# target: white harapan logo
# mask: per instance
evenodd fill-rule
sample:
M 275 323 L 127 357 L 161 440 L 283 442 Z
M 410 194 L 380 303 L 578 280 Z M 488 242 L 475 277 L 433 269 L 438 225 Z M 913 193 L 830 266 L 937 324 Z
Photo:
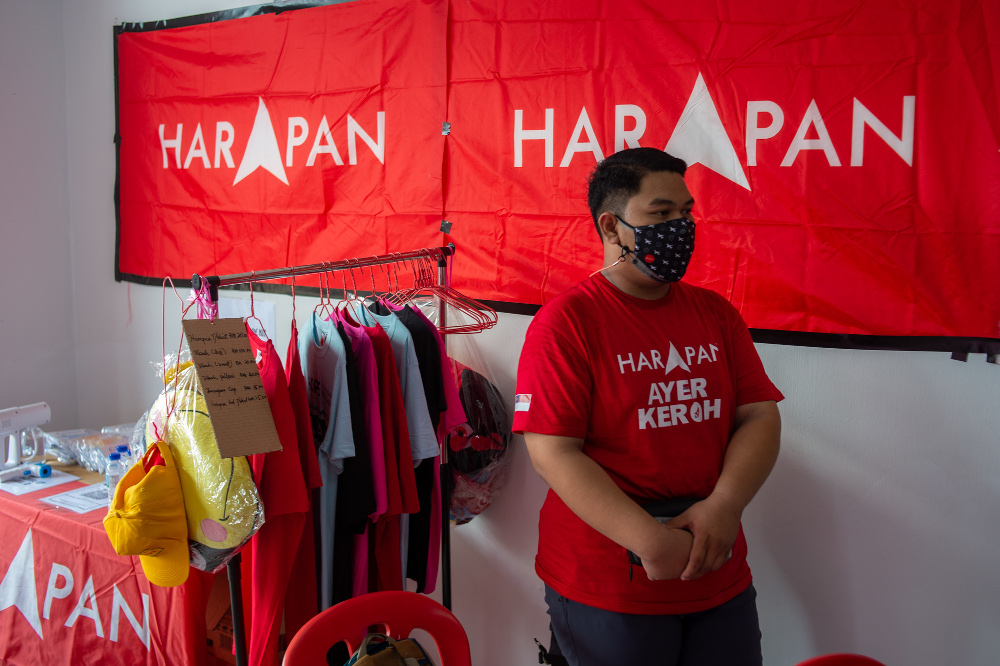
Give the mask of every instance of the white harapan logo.
M 233 183 L 235 185 L 252 173 L 259 167 L 267 171 L 288 186 L 288 182 L 283 165 L 280 151 L 269 113 L 263 99 L 259 97 L 259 105 L 248 143 Z
M 737 154 L 722 123 L 721 119 L 700 71 L 696 82 L 679 120 L 664 150 L 665 152 L 683 158 L 689 166 L 699 163 L 720 175 L 749 190 L 750 187 Z
M 57 562 L 52 561 L 42 609 L 40 614 L 36 585 L 32 530 L 29 529 L 11 563 L 0 582 L 0 613 L 12 607 L 18 610 L 40 638 L 44 639 L 41 620 L 51 621 L 54 601 L 68 598 L 76 589 L 76 578 L 70 568 Z M 150 629 L 150 596 L 141 592 L 142 610 L 141 621 L 129 606 L 117 584 L 126 582 L 120 579 L 111 586 L 110 634 L 106 638 L 113 642 L 119 642 L 121 619 L 126 620 L 148 652 L 152 635 Z M 81 618 L 86 618 L 92 622 L 95 637 L 105 638 L 104 623 L 98 607 L 98 601 L 93 576 L 88 576 L 63 626 L 72 630 Z
M 664 375 L 668 375 L 672 370 L 679 367 L 685 371 L 690 373 L 691 371 L 689 366 L 683 359 L 673 343 L 671 341 L 665 368 Z
M 185 123 L 160 123 L 157 130 L 163 169 L 203 170 L 236 169 L 234 186 L 261 169 L 269 173 L 285 185 L 290 185 L 286 169 L 295 166 L 297 157 L 301 162 L 310 134 L 310 119 L 316 127 L 310 149 L 305 160 L 305 167 L 346 166 L 338 149 L 328 117 L 320 111 L 313 115 L 321 117 L 317 124 L 315 119 L 302 116 L 276 117 L 277 122 L 287 122 L 286 141 L 283 154 L 278 140 L 271 114 L 262 97 L 258 97 L 258 104 L 254 121 L 238 169 L 233 158 L 233 147 L 238 135 L 234 126 L 229 120 L 216 119 L 214 138 L 208 122 L 204 130 L 201 121 L 197 123 L 189 141 L 185 135 Z M 368 146 L 374 159 L 385 165 L 385 112 L 377 111 L 375 115 L 375 139 L 370 135 L 352 115 L 346 114 L 343 127 L 346 133 L 347 167 L 359 164 L 358 140 Z M 337 129 L 341 129 L 340 118 L 334 117 Z
M 663 150 L 684 160 L 690 165 L 699 164 L 748 190 L 751 188 L 744 166 L 725 127 L 703 76 L 699 72 L 684 108 Z M 635 103 L 614 104 L 613 146 L 609 143 L 602 147 L 600 138 L 606 135 L 603 127 L 595 128 L 591 118 L 601 120 L 601 112 L 580 108 L 558 167 L 569 167 L 578 154 L 590 155 L 596 163 L 602 161 L 606 154 L 640 146 L 648 124 L 647 113 Z M 877 117 L 856 96 L 853 101 L 849 165 L 853 167 L 864 167 L 865 131 L 870 130 L 879 138 L 908 166 L 913 167 L 916 96 L 903 95 L 898 135 Z M 525 146 L 543 142 L 544 151 L 533 150 L 530 161 L 539 160 L 547 168 L 554 167 L 556 124 L 569 127 L 573 116 L 558 117 L 554 108 L 515 108 L 513 122 L 513 167 L 525 166 Z M 842 161 L 831 138 L 816 100 L 812 99 L 804 109 L 797 129 L 778 167 L 790 168 L 803 152 L 820 151 L 830 167 L 842 167 Z M 774 139 L 785 124 L 785 109 L 774 100 L 747 100 L 745 127 L 746 167 L 758 166 L 758 144 Z M 812 130 L 817 139 L 806 138 Z M 577 114 L 575 109 L 564 111 Z
M 0 584 L 0 611 L 13 607 L 20 611 L 23 616 L 41 639 L 43 636 L 39 613 L 37 594 L 35 583 L 32 533 L 29 529 Z

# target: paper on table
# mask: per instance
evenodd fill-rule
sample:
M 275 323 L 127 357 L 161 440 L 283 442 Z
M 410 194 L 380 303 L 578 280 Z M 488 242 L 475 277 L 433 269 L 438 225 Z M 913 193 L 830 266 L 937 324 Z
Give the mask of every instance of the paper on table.
M 68 482 L 81 480 L 78 477 L 58 470 L 52 470 L 51 474 L 48 478 L 28 477 L 11 481 L 0 482 L 0 489 L 15 495 L 22 495 L 47 488 L 63 484 Z
M 68 509 L 80 514 L 100 509 L 107 510 L 109 503 L 107 489 L 104 484 L 94 484 L 43 498 L 40 501 L 52 504 L 61 508 Z
M 205 399 L 221 459 L 282 450 L 257 365 L 254 360 L 244 322 L 240 319 L 217 319 L 213 321 L 205 320 L 184 320 L 182 323 Z

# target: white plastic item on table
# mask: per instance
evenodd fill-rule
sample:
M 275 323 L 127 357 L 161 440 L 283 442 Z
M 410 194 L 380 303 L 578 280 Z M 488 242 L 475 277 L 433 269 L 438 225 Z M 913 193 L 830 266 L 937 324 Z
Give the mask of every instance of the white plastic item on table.
M 120 454 L 118 452 L 110 454 L 108 462 L 106 466 L 105 477 L 108 492 L 109 504 L 113 503 L 115 491 L 118 483 L 126 471 L 122 463 Z

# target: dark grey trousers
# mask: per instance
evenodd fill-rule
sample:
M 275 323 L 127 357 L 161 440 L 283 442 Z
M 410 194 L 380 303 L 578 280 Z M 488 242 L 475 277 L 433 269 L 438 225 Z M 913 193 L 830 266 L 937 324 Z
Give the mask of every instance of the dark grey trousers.
M 595 608 L 564 598 L 547 586 L 545 597 L 552 626 L 554 641 L 571 666 L 623 666 L 628 665 L 657 666 L 761 666 L 762 660 L 755 588 L 751 585 L 748 589 L 720 606 L 700 612 L 677 615 L 643 615 L 619 613 Z

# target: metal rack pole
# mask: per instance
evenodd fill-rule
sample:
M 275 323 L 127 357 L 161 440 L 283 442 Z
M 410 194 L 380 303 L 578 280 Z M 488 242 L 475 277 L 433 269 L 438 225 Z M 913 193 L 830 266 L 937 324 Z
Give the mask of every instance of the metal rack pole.
M 266 281 L 355 268 L 386 264 L 412 259 L 436 259 L 439 263 L 455 253 L 455 245 L 450 243 L 445 246 L 421 249 L 412 251 L 330 262 L 317 263 L 299 266 L 222 276 L 202 276 L 196 273 L 192 277 L 192 287 L 196 290 L 201 289 L 202 279 L 217 287 L 229 286 L 257 281 Z
M 441 446 L 440 469 L 441 517 L 441 568 L 442 590 L 442 603 L 448 610 L 452 610 L 451 587 L 450 528 L 450 489 L 451 476 L 448 455 L 447 442 Z M 444 256 L 438 259 L 438 285 L 447 285 L 447 260 Z M 439 328 L 444 328 L 446 324 L 447 307 L 445 301 L 438 297 Z M 447 346 L 447 337 L 444 342 Z
M 237 666 L 247 666 L 247 657 L 243 608 L 241 574 L 241 556 L 238 552 L 227 565 L 227 571 L 229 586 L 233 627 L 235 657 Z

